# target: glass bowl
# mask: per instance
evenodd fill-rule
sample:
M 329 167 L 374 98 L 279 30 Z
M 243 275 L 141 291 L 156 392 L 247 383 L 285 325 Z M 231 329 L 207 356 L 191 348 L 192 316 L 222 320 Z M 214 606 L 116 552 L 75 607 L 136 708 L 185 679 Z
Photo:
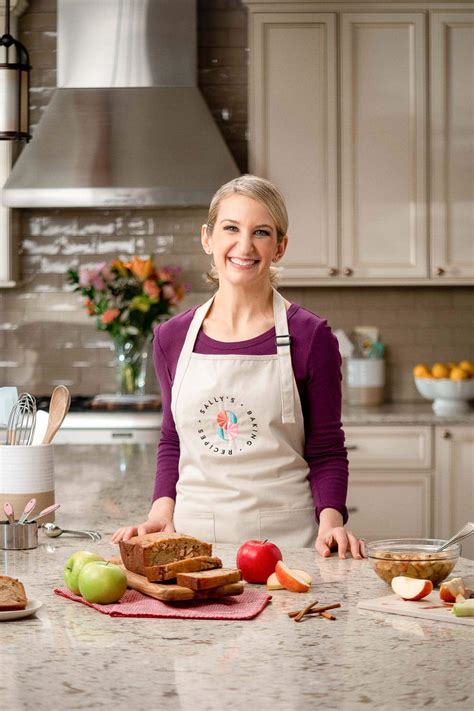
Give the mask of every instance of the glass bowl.
M 438 416 L 444 416 L 466 414 L 469 410 L 469 400 L 474 399 L 474 379 L 469 379 L 461 381 L 454 381 L 449 379 L 415 378 L 414 381 L 418 392 L 426 399 L 433 401 L 432 409 Z
M 377 575 L 389 585 L 393 577 L 402 576 L 431 580 L 435 587 L 450 575 L 460 555 L 461 547 L 459 543 L 454 543 L 442 552 L 434 552 L 447 540 L 435 539 L 406 539 L 379 540 L 366 544 L 367 556 L 372 567 Z

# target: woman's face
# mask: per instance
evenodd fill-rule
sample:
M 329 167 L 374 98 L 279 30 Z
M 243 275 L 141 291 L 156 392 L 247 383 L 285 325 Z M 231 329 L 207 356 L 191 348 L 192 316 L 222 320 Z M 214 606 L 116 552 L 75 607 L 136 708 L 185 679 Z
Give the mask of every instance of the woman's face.
M 256 200 L 240 194 L 234 194 L 221 201 L 212 235 L 207 234 L 206 225 L 202 227 L 201 240 L 204 248 L 208 255 L 212 253 L 221 284 L 224 281 L 234 285 L 248 285 L 269 280 L 269 272 L 272 262 L 277 262 L 285 252 L 287 241 L 286 235 L 278 245 L 275 222 L 264 205 Z

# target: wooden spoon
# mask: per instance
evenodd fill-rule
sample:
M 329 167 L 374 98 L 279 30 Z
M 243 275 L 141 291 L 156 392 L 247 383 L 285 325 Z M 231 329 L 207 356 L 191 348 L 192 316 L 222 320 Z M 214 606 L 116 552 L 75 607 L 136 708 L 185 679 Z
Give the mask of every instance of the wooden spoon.
M 71 398 L 68 388 L 63 385 L 58 385 L 53 391 L 50 403 L 48 422 L 47 429 L 42 444 L 50 444 L 60 427 L 69 409 Z

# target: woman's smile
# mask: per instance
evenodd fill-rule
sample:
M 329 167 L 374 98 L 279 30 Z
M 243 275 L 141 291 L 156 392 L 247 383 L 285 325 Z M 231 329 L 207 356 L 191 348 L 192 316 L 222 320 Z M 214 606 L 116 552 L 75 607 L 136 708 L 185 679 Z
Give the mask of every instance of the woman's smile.
M 259 260 L 234 257 L 230 256 L 228 259 L 232 265 L 236 268 L 240 270 L 247 270 L 252 268 L 258 264 Z

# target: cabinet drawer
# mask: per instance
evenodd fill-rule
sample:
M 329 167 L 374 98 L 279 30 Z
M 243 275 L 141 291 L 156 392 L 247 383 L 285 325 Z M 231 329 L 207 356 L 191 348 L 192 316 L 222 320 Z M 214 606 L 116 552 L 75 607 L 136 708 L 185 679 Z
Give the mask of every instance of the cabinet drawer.
M 396 477 L 384 475 L 366 477 L 361 475 L 350 479 L 348 498 L 349 527 L 359 536 L 370 540 L 392 538 L 429 537 L 431 533 L 430 506 L 431 479 L 429 475 L 406 476 L 402 475 Z
M 349 426 L 345 428 L 346 438 L 346 444 L 351 470 L 372 469 L 400 470 L 429 469 L 432 465 L 432 436 L 430 426 L 408 426 L 404 427 L 396 426 Z

